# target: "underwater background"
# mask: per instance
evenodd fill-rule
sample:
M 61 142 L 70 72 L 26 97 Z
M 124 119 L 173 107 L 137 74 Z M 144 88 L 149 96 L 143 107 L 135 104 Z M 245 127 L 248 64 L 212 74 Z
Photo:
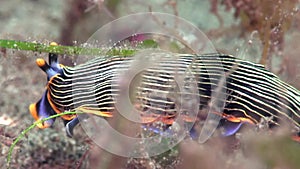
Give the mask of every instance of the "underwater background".
M 62 45 L 76 45 L 85 43 L 90 36 L 102 26 L 122 16 L 139 12 L 160 12 L 172 14 L 183 18 L 192 23 L 207 35 L 218 52 L 230 54 L 243 59 L 262 64 L 269 70 L 280 77 L 284 81 L 300 90 L 300 27 L 299 0 L 183 0 L 152 0 L 146 1 L 136 0 L 14 0 L 0 0 L 0 39 L 18 40 L 43 43 L 47 44 L 54 41 Z M 41 130 L 36 128 L 30 131 L 17 145 L 13 151 L 10 167 L 14 168 L 39 169 L 92 168 L 111 169 L 115 168 L 134 169 L 168 169 L 179 168 L 216 169 L 220 168 L 241 169 L 297 169 L 300 165 L 300 145 L 291 140 L 284 127 L 277 130 L 271 136 L 266 132 L 257 133 L 253 132 L 238 134 L 233 138 L 217 138 L 201 145 L 189 139 L 183 141 L 173 149 L 161 155 L 147 158 L 127 158 L 114 155 L 101 149 L 88 138 L 80 127 L 75 128 L 74 138 L 68 138 L 65 133 L 63 122 L 59 118 L 52 128 Z M 48 54 L 29 51 L 23 51 L 0 48 L 0 168 L 6 168 L 6 159 L 11 144 L 22 131 L 31 125 L 34 121 L 28 110 L 28 106 L 40 98 L 44 90 L 46 82 L 46 76 L 35 63 L 36 58 L 47 58 Z M 76 56 L 61 55 L 60 59 L 61 63 L 71 66 L 78 64 Z

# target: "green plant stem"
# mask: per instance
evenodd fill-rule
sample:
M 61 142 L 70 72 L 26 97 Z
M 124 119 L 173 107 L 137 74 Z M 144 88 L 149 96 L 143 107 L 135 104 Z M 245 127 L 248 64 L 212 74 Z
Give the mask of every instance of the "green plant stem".
M 48 120 L 54 118 L 65 115 L 74 114 L 82 114 L 86 112 L 82 112 L 78 111 L 80 112 L 65 112 L 58 114 L 53 115 L 43 119 L 39 120 L 35 122 L 30 126 L 21 132 L 16 139 L 12 144 L 9 149 L 8 155 L 7 158 L 7 165 L 9 168 L 9 166 L 11 159 L 12 152 L 17 143 L 32 129 L 38 124 Z
M 14 49 L 19 50 L 27 50 L 35 52 L 55 53 L 58 54 L 79 55 L 104 55 L 111 56 L 115 55 L 124 56 L 129 56 L 134 54 L 136 50 L 130 49 L 126 49 L 110 48 L 112 49 L 107 48 L 106 50 L 98 48 L 87 48 L 75 46 L 53 46 L 45 44 L 32 42 L 18 41 L 14 40 L 10 40 L 0 39 L 0 48 Z

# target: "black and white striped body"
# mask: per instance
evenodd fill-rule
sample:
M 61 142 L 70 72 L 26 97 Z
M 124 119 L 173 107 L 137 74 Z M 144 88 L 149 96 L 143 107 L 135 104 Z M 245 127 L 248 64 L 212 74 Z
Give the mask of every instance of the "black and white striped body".
M 272 73 L 266 70 L 260 65 L 246 61 L 240 60 L 228 55 L 216 54 L 210 54 L 198 56 L 178 54 L 173 60 L 161 61 L 154 66 L 145 69 L 141 75 L 141 80 L 136 89 L 136 97 L 140 106 L 141 111 L 167 115 L 174 114 L 178 105 L 177 94 L 181 95 L 184 94 L 198 97 L 200 110 L 205 109 L 209 104 L 213 91 L 217 89 L 222 76 L 227 74 L 226 81 L 223 86 L 225 93 L 224 108 L 223 112 L 218 112 L 239 117 L 245 117 L 257 124 L 263 119 L 269 119 L 270 125 L 279 125 L 280 119 L 287 119 L 298 128 L 300 127 L 300 94 L 298 90 L 282 81 Z M 49 81 L 48 88 L 50 95 L 50 99 L 54 106 L 61 111 L 73 110 L 81 106 L 87 107 L 101 111 L 114 111 L 116 98 L 120 92 L 120 78 L 124 72 L 129 72 L 130 66 L 133 61 L 131 57 L 120 57 L 116 56 L 108 58 L 96 58 L 84 64 L 73 67 L 64 67 L 62 74 L 58 74 Z M 183 90 L 178 89 L 178 84 L 175 77 L 177 76 L 188 75 L 184 80 L 186 85 L 189 78 L 196 81 L 197 87 L 196 93 L 189 89 Z M 184 107 L 185 102 L 180 105 Z

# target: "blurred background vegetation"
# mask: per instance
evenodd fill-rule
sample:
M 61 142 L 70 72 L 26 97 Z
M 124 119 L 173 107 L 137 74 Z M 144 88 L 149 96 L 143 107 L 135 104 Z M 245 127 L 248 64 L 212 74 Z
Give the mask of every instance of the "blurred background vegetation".
M 119 17 L 134 13 L 151 11 L 168 13 L 182 17 L 191 22 L 206 34 L 219 52 L 232 54 L 243 59 L 263 64 L 268 69 L 276 74 L 283 80 L 300 89 L 299 67 L 300 59 L 300 27 L 299 0 L 177 0 L 81 0 L 0 0 L 0 38 L 47 43 L 53 41 L 63 45 L 76 45 L 84 43 L 97 29 Z M 75 138 L 71 139 L 66 137 L 61 120 L 57 120 L 55 127 L 44 130 L 34 130 L 19 144 L 13 154 L 12 168 L 150 168 L 220 168 L 275 169 L 300 168 L 300 146 L 290 140 L 285 129 L 281 129 L 271 136 L 267 133 L 244 133 L 232 138 L 213 139 L 206 144 L 200 145 L 188 139 L 182 142 L 176 149 L 156 157 L 141 159 L 124 158 L 116 156 L 101 150 L 86 137 L 80 128 L 76 129 Z M 46 81 L 45 75 L 35 64 L 35 58 L 40 57 L 46 58 L 48 54 L 1 49 L 0 56 L 0 167 L 5 169 L 5 159 L 10 145 L 19 133 L 34 122 L 28 112 L 28 104 L 37 101 L 43 92 Z M 64 64 L 72 66 L 74 62 L 73 57 L 64 56 L 60 60 Z

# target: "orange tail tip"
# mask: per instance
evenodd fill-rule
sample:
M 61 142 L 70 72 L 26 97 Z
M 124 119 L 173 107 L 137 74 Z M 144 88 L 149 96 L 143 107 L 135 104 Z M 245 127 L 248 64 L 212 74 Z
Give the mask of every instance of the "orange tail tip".
M 48 128 L 52 125 L 50 123 L 49 125 L 46 121 L 42 122 L 39 122 L 39 120 L 37 120 L 36 123 L 37 123 L 36 126 L 41 129 Z
M 36 104 L 34 103 L 32 104 L 30 104 L 29 109 L 30 113 L 36 121 L 37 125 L 36 123 L 36 126 L 41 129 L 47 128 L 51 126 L 52 125 L 46 122 L 47 121 L 43 122 L 38 122 L 40 119 L 36 108 Z
M 36 104 L 32 103 L 34 104 L 30 104 L 29 109 L 30 113 L 33 117 L 35 120 L 39 120 L 38 113 L 37 114 Z

